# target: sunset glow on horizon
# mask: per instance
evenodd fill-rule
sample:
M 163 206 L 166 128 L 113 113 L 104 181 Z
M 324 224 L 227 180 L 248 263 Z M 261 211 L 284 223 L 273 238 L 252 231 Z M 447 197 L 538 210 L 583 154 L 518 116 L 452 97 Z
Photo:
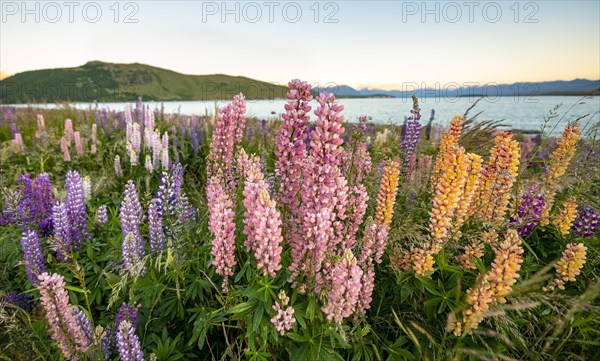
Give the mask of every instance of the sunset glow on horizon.
M 238 75 L 285 85 L 291 78 L 301 78 L 315 84 L 346 84 L 356 88 L 401 89 L 407 82 L 434 87 L 446 84 L 536 82 L 582 78 L 594 80 L 600 79 L 600 4 L 594 1 L 544 1 L 523 3 L 485 2 L 424 3 L 420 2 L 274 2 L 278 6 L 268 7 L 267 3 L 228 2 L 223 8 L 220 2 L 168 2 L 121 2 L 117 8 L 111 3 L 80 2 L 76 8 L 47 8 L 42 2 L 3 2 L 0 37 L 0 69 L 3 75 L 38 69 L 80 66 L 92 60 L 120 63 L 142 63 L 188 74 L 217 74 Z

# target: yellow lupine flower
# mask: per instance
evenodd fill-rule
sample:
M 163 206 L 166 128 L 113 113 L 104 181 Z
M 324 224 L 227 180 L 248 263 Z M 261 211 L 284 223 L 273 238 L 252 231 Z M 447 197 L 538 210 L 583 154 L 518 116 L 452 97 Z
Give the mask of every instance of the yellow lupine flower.
M 455 115 L 451 121 L 449 130 L 443 133 L 440 139 L 439 151 L 436 158 L 436 162 L 434 166 L 432 178 L 432 186 L 434 190 L 437 184 L 438 179 L 443 167 L 443 154 L 448 150 L 458 145 L 458 141 L 460 137 L 462 130 L 463 122 L 462 124 L 463 116 L 461 115 Z
M 391 161 L 384 167 L 380 190 L 378 196 L 376 214 L 376 222 L 380 224 L 390 225 L 393 217 L 393 209 L 395 202 L 399 179 L 400 169 L 400 165 L 396 160 Z
M 518 233 L 514 230 L 508 230 L 504 241 L 499 245 L 491 270 L 481 276 L 479 281 L 467 291 L 466 308 L 461 311 L 461 319 L 457 319 L 452 315 L 448 327 L 455 335 L 459 336 L 464 332 L 470 334 L 472 330 L 476 329 L 485 316 L 491 305 L 496 302 L 501 303 L 506 303 L 505 297 L 511 290 L 518 277 L 518 272 L 520 269 L 522 261 L 521 255 L 523 251 Z
M 557 147 L 550 157 L 548 175 L 544 186 L 542 187 L 541 192 L 544 197 L 545 205 L 541 219 L 540 224 L 544 226 L 549 224 L 549 213 L 553 205 L 557 188 L 561 177 L 565 174 L 576 149 L 576 144 L 579 139 L 581 132 L 580 126 L 578 122 L 569 123 L 561 137 Z
M 572 197 L 565 201 L 560 212 L 557 216 L 552 223 L 561 234 L 562 236 L 566 236 L 569 232 L 577 213 L 577 203 L 575 198 Z
M 411 249 L 405 249 L 401 254 L 397 254 L 390 257 L 390 261 L 393 267 L 406 271 L 410 271 L 417 275 L 424 275 L 433 269 L 434 262 L 432 250 L 416 247 L 411 247 Z
M 466 156 L 462 147 L 454 146 L 443 153 L 441 160 L 442 167 L 433 201 L 432 209 L 430 213 L 431 218 L 430 225 L 431 249 L 434 254 L 439 252 L 443 244 L 447 239 L 453 216 L 461 198 L 463 187 L 466 181 L 467 167 Z
M 433 254 L 430 250 L 426 250 L 419 248 L 414 248 L 410 254 L 410 265 L 414 273 L 418 275 L 424 275 L 429 271 L 433 270 L 433 266 L 435 262 L 433 258 Z
M 490 158 L 483 168 L 481 175 L 479 188 L 477 194 L 476 202 L 474 202 L 475 207 L 471 207 L 472 214 L 477 208 L 479 217 L 486 221 L 499 223 L 503 221 L 504 217 L 510 198 L 510 191 L 517 176 L 520 159 L 519 143 L 513 139 L 512 133 L 503 131 L 498 131 L 495 140 L 495 144 L 491 151 Z
M 482 167 L 482 158 L 478 155 L 469 152 L 466 156 L 466 163 L 467 167 L 466 178 L 461 197 L 455 213 L 455 218 L 453 224 L 453 232 L 457 238 L 460 237 L 460 228 L 468 217 L 469 209 L 472 205 L 473 197 L 479 185 L 479 181 Z
M 565 252 L 564 250 L 562 257 L 554 266 L 556 273 L 555 279 L 547 286 L 542 289 L 546 291 L 555 289 L 557 287 L 562 290 L 565 289 L 564 284 L 569 281 L 574 282 L 579 274 L 586 261 L 586 251 L 587 249 L 583 243 L 575 244 L 571 243 L 567 245 Z
M 476 329 L 485 316 L 489 309 L 490 305 L 493 301 L 493 294 L 487 275 L 483 275 L 474 287 L 469 288 L 467 292 L 466 305 L 467 306 L 462 312 L 462 319 L 458 320 L 452 316 L 449 326 L 449 330 L 453 332 L 456 336 L 460 336 L 465 331 L 468 335 L 475 329 Z
M 482 238 L 483 242 L 488 244 L 492 247 L 491 248 L 495 250 L 497 246 L 499 236 L 496 230 L 492 229 L 482 233 Z
M 463 268 L 473 269 L 477 268 L 472 259 L 481 259 L 484 255 L 484 243 L 479 240 L 476 240 L 470 244 L 465 247 L 465 253 L 457 257 L 458 262 L 460 263 Z
M 506 303 L 504 296 L 508 294 L 519 276 L 518 272 L 521 267 L 522 260 L 521 255 L 524 251 L 522 247 L 522 243 L 516 230 L 509 229 L 504 240 L 495 251 L 496 256 L 492 265 L 492 269 L 488 272 L 491 287 L 494 299 L 500 303 Z

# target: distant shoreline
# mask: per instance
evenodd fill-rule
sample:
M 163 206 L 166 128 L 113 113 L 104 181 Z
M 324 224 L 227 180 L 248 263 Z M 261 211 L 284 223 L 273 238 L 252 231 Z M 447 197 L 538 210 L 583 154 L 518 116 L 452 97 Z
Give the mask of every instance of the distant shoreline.
M 600 94 L 578 93 L 560 93 L 556 94 L 525 94 L 507 95 L 487 96 L 475 94 L 476 95 L 452 96 L 420 96 L 419 99 L 435 99 L 446 98 L 450 99 L 457 98 L 471 98 L 475 99 L 484 98 L 501 98 L 520 97 L 524 98 L 560 96 L 563 97 L 600 97 Z M 101 104 L 105 103 L 109 104 L 116 103 L 134 103 L 137 101 L 133 99 L 132 100 L 104 101 L 106 100 L 96 101 L 97 100 L 89 101 L 55 100 L 56 101 L 34 102 L 12 103 L 5 104 L 0 101 L 0 106 L 33 106 L 37 105 L 42 106 L 66 104 L 95 104 L 93 103 Z M 174 102 L 225 102 L 230 100 L 230 98 L 220 99 L 189 99 L 167 100 L 157 100 L 144 98 L 144 101 L 155 103 Z M 337 99 L 396 99 L 409 100 L 413 96 L 408 94 L 402 97 L 386 96 L 336 96 Z M 262 101 L 285 100 L 285 98 L 275 97 L 276 98 L 253 99 L 250 101 Z

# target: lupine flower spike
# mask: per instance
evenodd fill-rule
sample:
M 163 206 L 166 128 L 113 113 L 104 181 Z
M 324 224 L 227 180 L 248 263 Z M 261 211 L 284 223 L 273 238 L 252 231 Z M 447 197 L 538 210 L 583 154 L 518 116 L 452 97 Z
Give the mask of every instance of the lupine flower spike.
M 80 359 L 81 354 L 85 352 L 89 344 L 89 341 L 84 331 L 78 322 L 75 316 L 66 290 L 63 275 L 43 273 L 39 277 L 39 282 L 37 287 L 41 295 L 41 302 L 46 312 L 46 318 L 49 329 L 53 339 L 57 342 L 59 348 L 67 360 L 75 360 Z
M 565 201 L 560 212 L 552 222 L 552 223 L 560 233 L 563 237 L 567 235 L 571 227 L 576 216 L 577 210 L 577 204 L 576 199 L 573 197 Z
M 564 250 L 562 257 L 554 266 L 556 272 L 556 276 L 547 286 L 543 287 L 544 292 L 553 290 L 557 287 L 564 291 L 566 282 L 572 282 L 576 281 L 576 277 L 580 274 L 582 268 L 586 261 L 586 255 L 587 247 L 582 243 L 577 244 L 571 243 L 567 245 L 565 252 Z
M 232 268 L 236 265 L 235 254 L 235 229 L 233 203 L 228 196 L 220 178 L 214 176 L 209 182 L 207 186 L 207 197 L 209 208 L 209 229 L 214 236 L 211 253 L 214 258 L 212 263 L 216 268 L 216 273 L 225 277 L 222 286 L 225 292 L 228 284 L 227 277 L 233 275 Z
M 514 139 L 511 132 L 498 131 L 495 140 L 495 144 L 491 151 L 490 158 L 483 168 L 479 188 L 477 195 L 475 206 L 471 208 L 473 211 L 478 210 L 478 214 L 481 219 L 485 221 L 499 223 L 503 221 L 510 198 L 510 191 L 516 179 L 520 160 L 519 143 Z
M 28 279 L 34 286 L 37 284 L 39 275 L 45 272 L 44 257 L 42 253 L 41 245 L 37 234 L 31 230 L 27 230 L 23 235 L 21 242 L 22 249 L 24 253 L 24 262 Z
M 545 200 L 545 205 L 540 224 L 544 226 L 550 223 L 549 213 L 554 203 L 555 195 L 560 183 L 560 179 L 564 176 L 574 154 L 576 149 L 576 144 L 579 139 L 581 132 L 579 123 L 575 122 L 569 122 L 562 135 L 557 147 L 550 157 L 548 172 L 546 181 L 541 192 Z
M 573 233 L 585 238 L 593 236 L 597 232 L 600 225 L 600 213 L 594 209 L 590 207 L 585 207 L 579 210 L 578 215 L 574 222 L 572 229 Z
M 292 329 L 293 325 L 296 321 L 294 317 L 294 310 L 292 306 L 288 306 L 289 301 L 289 297 L 286 295 L 284 290 L 281 290 L 278 295 L 278 299 L 272 307 L 276 314 L 275 316 L 271 318 L 271 322 L 275 327 L 278 332 L 283 336 L 286 332 Z
M 517 232 L 511 229 L 507 231 L 505 239 L 500 245 L 496 251 L 496 256 L 492 265 L 492 269 L 485 274 L 481 275 L 475 285 L 467 291 L 466 308 L 462 310 L 458 317 L 454 315 L 450 316 L 449 325 L 449 330 L 458 336 L 465 332 L 469 334 L 478 327 L 479 323 L 485 318 L 490 306 L 494 303 L 506 303 L 505 295 L 509 294 L 517 278 L 519 277 L 518 272 L 521 266 L 523 249 Z

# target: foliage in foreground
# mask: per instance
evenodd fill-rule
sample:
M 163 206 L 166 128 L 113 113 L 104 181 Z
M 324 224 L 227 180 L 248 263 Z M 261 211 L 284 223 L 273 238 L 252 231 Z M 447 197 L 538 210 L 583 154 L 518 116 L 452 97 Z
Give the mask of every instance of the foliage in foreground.
M 246 120 L 244 97 L 238 96 L 212 119 L 151 112 L 140 103 L 120 113 L 104 109 L 72 110 L 3 109 L 0 127 L 3 199 L 0 288 L 5 298 L 0 309 L 0 344 L 5 357 L 18 360 L 103 359 L 141 360 L 216 359 L 378 360 L 461 359 L 592 359 L 600 341 L 598 260 L 599 188 L 596 127 L 587 128 L 582 139 L 579 123 L 569 122 L 561 139 L 523 138 L 466 115 L 455 117 L 440 138 L 431 124 L 421 126 L 417 100 L 404 126 L 372 126 L 362 117 L 356 125 L 343 124 L 343 108 L 328 94 L 317 96 L 316 123 L 310 121 L 312 98 L 309 85 L 294 80 L 291 84 L 283 121 Z

